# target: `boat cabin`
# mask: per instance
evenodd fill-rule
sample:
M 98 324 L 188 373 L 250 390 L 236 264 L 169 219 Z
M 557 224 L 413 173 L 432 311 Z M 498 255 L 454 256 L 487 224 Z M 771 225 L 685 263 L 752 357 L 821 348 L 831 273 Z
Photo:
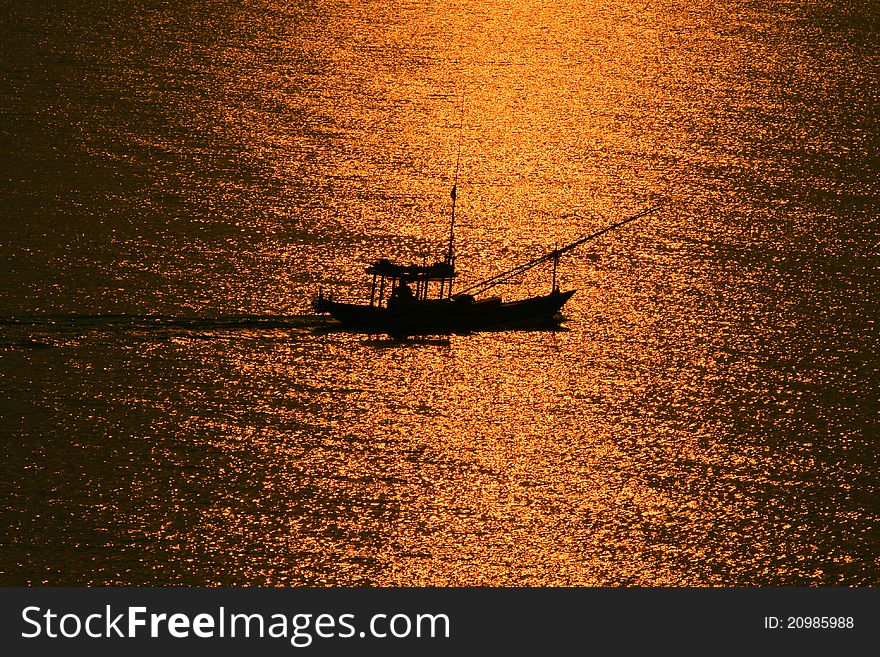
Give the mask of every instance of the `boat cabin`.
M 370 298 L 370 307 L 387 307 L 390 301 L 393 304 L 400 301 L 426 301 L 430 299 L 443 299 L 452 297 L 453 282 L 456 276 L 453 264 L 445 260 L 429 265 L 400 265 L 383 258 L 373 263 L 366 269 L 366 273 L 373 275 Z

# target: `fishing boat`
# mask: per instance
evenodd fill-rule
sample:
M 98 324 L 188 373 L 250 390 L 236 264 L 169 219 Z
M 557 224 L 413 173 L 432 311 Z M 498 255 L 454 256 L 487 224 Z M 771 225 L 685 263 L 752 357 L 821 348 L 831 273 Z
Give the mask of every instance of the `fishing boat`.
M 576 290 L 562 291 L 556 286 L 546 295 L 505 302 L 500 297 L 476 298 L 471 294 L 451 294 L 452 284 L 456 276 L 453 266 L 444 260 L 430 265 L 401 265 L 382 259 L 370 265 L 365 271 L 373 276 L 369 304 L 346 303 L 336 301 L 320 292 L 313 304 L 315 311 L 328 313 L 346 327 L 384 333 L 397 337 L 469 332 L 497 328 L 512 328 L 550 323 Z
M 562 308 L 577 290 L 562 291 L 557 284 L 557 272 L 560 256 L 597 237 L 658 210 L 662 205 L 654 206 L 587 236 L 472 285 L 458 292 L 453 291 L 457 275 L 455 267 L 454 240 L 456 186 L 452 187 L 452 216 L 447 250 L 443 259 L 429 265 L 404 265 L 381 259 L 370 264 L 365 271 L 372 279 L 369 302 L 355 303 L 336 301 L 331 294 L 325 296 L 321 290 L 311 304 L 317 313 L 328 313 L 345 327 L 371 333 L 383 333 L 396 337 L 465 333 L 482 330 L 509 329 L 541 325 L 558 325 Z M 508 301 L 496 296 L 478 298 L 487 291 L 520 276 L 537 265 L 552 262 L 552 285 L 549 294 Z

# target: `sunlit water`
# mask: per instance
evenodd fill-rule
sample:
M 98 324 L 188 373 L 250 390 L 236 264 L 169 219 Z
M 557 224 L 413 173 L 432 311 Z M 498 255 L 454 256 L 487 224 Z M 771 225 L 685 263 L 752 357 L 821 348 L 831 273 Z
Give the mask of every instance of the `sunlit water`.
M 880 66 L 877 10 L 869 3 L 796 0 L 653 2 L 265 2 L 18 2 L 8 7 L 0 53 L 0 261 L 0 400 L 2 447 L 2 584 L 440 585 L 645 585 L 876 584 L 880 578 L 878 488 L 877 227 Z M 565 256 L 560 271 L 563 287 L 579 289 L 565 308 L 564 330 L 479 333 L 407 341 L 330 330 L 310 314 L 309 300 L 320 285 L 353 300 L 368 292 L 364 264 L 384 255 L 413 263 L 441 254 L 460 140 L 457 248 L 463 284 L 499 271 L 665 199 L 666 208 Z M 548 271 L 500 290 L 509 299 L 549 291 Z

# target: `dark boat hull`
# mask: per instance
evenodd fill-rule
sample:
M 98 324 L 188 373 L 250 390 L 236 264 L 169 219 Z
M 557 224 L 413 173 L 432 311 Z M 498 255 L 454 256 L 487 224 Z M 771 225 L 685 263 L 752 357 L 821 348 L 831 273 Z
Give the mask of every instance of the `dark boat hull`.
M 387 307 L 379 307 L 322 300 L 320 310 L 327 312 L 346 327 L 396 336 L 428 335 L 524 326 L 550 323 L 575 291 L 555 291 L 551 294 L 517 301 L 503 302 L 499 298 L 481 300 L 463 299 L 450 299 L 404 302 Z

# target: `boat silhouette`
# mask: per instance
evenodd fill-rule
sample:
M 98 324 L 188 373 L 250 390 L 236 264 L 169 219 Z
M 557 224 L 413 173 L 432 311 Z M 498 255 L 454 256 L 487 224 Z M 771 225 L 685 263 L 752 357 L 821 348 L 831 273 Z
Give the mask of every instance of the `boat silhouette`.
M 429 265 L 401 265 L 383 258 L 370 264 L 365 272 L 373 277 L 368 303 L 351 303 L 338 301 L 320 290 L 311 305 L 317 313 L 328 313 L 346 328 L 373 333 L 385 333 L 393 337 L 432 335 L 558 324 L 561 319 L 559 312 L 577 290 L 560 290 L 556 280 L 560 256 L 589 241 L 639 218 L 655 212 L 663 205 L 658 204 L 600 230 L 470 286 L 456 293 L 452 291 L 458 275 L 455 268 L 454 237 L 456 187 L 452 186 L 452 213 L 448 246 L 444 259 Z M 496 296 L 477 298 L 481 294 L 545 262 L 553 262 L 551 290 L 549 294 L 508 301 Z

